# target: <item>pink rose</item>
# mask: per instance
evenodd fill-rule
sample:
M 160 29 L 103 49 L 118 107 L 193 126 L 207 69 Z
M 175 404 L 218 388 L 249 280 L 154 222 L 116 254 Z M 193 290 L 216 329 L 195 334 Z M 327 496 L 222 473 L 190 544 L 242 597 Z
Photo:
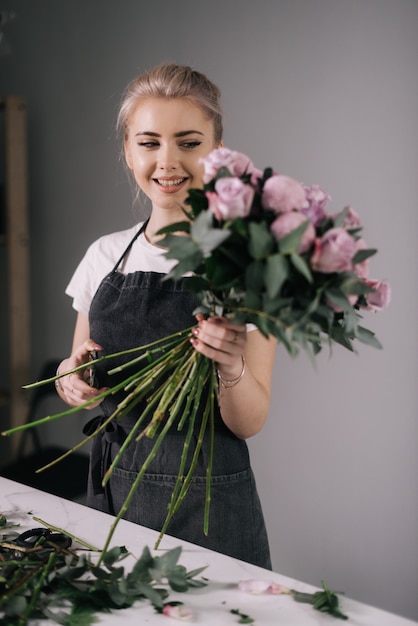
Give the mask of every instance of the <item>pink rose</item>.
M 351 261 L 356 251 L 356 242 L 343 227 L 329 229 L 322 237 L 315 240 L 315 248 L 311 258 L 311 265 L 314 270 L 325 273 L 340 272 L 352 270 L 352 265 Z
M 263 580 L 251 579 L 249 580 L 239 581 L 238 586 L 239 590 L 248 593 L 255 595 L 259 595 L 265 593 L 270 593 L 275 595 L 286 594 L 291 594 L 291 589 L 285 586 L 268 580 Z
M 206 191 L 205 194 L 208 201 L 208 209 L 212 212 L 216 219 L 220 221 L 224 219 L 222 215 L 218 206 L 218 195 L 216 192 Z
M 348 212 L 345 218 L 344 219 L 342 226 L 347 229 L 359 228 L 361 226 L 360 222 L 360 218 L 358 214 L 350 207 L 346 207 L 348 208 Z M 339 215 L 341 214 L 337 214 L 337 216 Z
M 244 592 L 253 594 L 258 595 L 265 593 L 269 591 L 271 586 L 271 581 L 265 580 L 250 579 L 250 580 L 239 581 L 238 586 L 239 590 Z
M 365 259 L 365 260 L 355 264 L 353 264 L 353 270 L 357 276 L 363 279 L 368 278 L 369 272 L 369 259 Z M 366 242 L 361 238 L 356 241 L 356 251 L 367 249 Z
M 374 291 L 366 294 L 367 306 L 367 310 L 379 311 L 388 306 L 391 300 L 391 290 L 390 286 L 388 282 L 384 280 L 373 280 L 369 279 L 365 281 L 368 286 L 374 289 Z
M 238 177 L 225 177 L 217 180 L 215 187 L 216 193 L 207 191 L 206 195 L 209 201 L 209 208 L 218 220 L 222 220 L 235 219 L 239 217 L 246 217 L 250 212 L 254 195 L 254 189 L 249 185 L 244 183 Z
M 275 174 L 265 182 L 262 195 L 262 203 L 264 208 L 273 210 L 278 213 L 290 211 L 294 209 L 298 210 L 306 207 L 306 194 L 302 185 L 295 180 L 287 176 Z
M 306 195 L 307 207 L 302 209 L 302 212 L 316 225 L 323 220 L 326 216 L 324 208 L 330 197 L 319 185 L 315 184 L 310 187 L 304 187 Z
M 253 166 L 253 167 L 249 169 L 249 173 L 251 174 L 251 183 L 254 187 L 258 188 L 259 183 L 259 179 L 262 179 L 263 175 L 262 171 Z
M 185 621 L 186 620 L 190 620 L 193 615 L 192 610 L 188 607 L 182 604 L 175 605 L 168 603 L 164 605 L 162 610 L 162 614 L 169 617 L 176 619 Z
M 296 211 L 292 211 L 279 215 L 271 225 L 271 230 L 277 240 L 279 241 L 304 223 L 308 222 L 308 225 L 302 236 L 302 238 L 296 251 L 299 255 L 305 252 L 311 247 L 315 240 L 315 229 L 313 225 L 304 214 Z
M 205 184 L 209 182 L 214 178 L 221 167 L 227 168 L 233 176 L 239 177 L 246 173 L 251 174 L 254 172 L 260 172 L 256 170 L 251 160 L 244 154 L 221 147 L 210 152 L 205 158 L 201 158 L 200 161 L 204 167 L 204 173 L 203 180 Z

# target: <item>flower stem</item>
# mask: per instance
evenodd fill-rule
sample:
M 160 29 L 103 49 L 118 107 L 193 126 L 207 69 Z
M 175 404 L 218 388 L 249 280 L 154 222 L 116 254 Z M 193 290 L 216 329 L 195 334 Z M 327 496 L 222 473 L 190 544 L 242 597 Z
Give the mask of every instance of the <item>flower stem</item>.
M 202 445 L 207 424 L 208 416 L 210 409 L 210 395 L 205 407 L 196 445 L 189 470 L 184 480 L 178 496 L 175 501 L 172 499 L 169 506 L 169 510 L 161 531 L 154 547 L 157 550 L 163 537 L 172 518 L 179 508 L 187 493 L 196 468 L 198 458 Z M 201 371 L 198 380 L 198 387 L 202 388 L 207 379 L 208 369 L 211 365 L 209 360 L 205 357 L 201 357 Z M 192 409 L 193 421 L 199 406 L 198 397 L 200 398 L 201 391 L 193 390 L 193 407 Z M 183 447 L 181 463 L 185 463 L 185 456 L 187 453 L 187 448 Z
M 30 616 L 36 604 L 45 580 L 55 563 L 57 556 L 56 552 L 52 552 L 49 556 L 47 563 L 42 567 L 41 574 L 33 590 L 31 595 L 31 599 L 25 611 L 18 621 L 19 626 L 24 626 L 27 622 L 28 617 Z
M 45 521 L 40 518 L 33 516 L 32 519 L 38 523 L 39 523 L 46 527 L 50 530 L 67 536 L 77 543 L 87 548 L 92 551 L 100 552 L 100 549 L 92 545 L 70 533 L 66 530 L 55 526 Z

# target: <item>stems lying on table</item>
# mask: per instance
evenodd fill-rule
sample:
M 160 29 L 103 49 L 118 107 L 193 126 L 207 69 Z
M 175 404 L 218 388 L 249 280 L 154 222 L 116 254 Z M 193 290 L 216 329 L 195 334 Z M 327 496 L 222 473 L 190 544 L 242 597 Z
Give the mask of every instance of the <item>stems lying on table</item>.
M 51 542 L 45 552 L 41 538 L 31 549 L 24 549 L 19 543 L 15 543 L 16 535 L 6 533 L 12 525 L 5 520 L 0 531 L 0 623 L 9 626 L 25 626 L 29 620 L 49 620 L 58 624 L 76 624 L 89 626 L 97 622 L 97 614 L 127 608 L 139 601 L 148 601 L 158 613 L 164 612 L 165 607 L 173 603 L 167 600 L 171 589 L 177 593 L 207 586 L 207 582 L 199 576 L 205 567 L 189 571 L 178 562 L 181 552 L 180 547 L 169 550 L 160 556 L 153 556 L 148 548 L 144 547 L 141 556 L 135 559 L 133 567 L 126 571 L 121 563 L 129 554 L 125 547 L 117 546 L 102 555 L 102 564 L 97 564 L 97 558 L 84 551 L 79 555 L 80 548 L 64 548 Z M 49 528 L 73 538 L 78 544 L 88 545 L 83 541 L 73 536 L 67 530 L 59 529 L 46 522 L 36 519 Z

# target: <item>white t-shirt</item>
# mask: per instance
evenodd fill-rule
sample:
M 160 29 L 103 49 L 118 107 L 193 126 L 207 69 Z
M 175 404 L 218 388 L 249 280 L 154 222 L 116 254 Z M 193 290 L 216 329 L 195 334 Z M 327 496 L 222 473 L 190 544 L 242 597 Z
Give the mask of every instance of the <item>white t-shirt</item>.
M 65 291 L 66 294 L 73 298 L 73 306 L 76 311 L 88 315 L 91 302 L 102 280 L 112 269 L 141 226 L 142 222 L 129 229 L 102 236 L 90 245 L 74 273 Z M 168 260 L 164 255 L 164 249 L 149 243 L 144 234 L 141 233 L 117 270 L 124 274 L 132 273 L 136 271 L 150 271 L 167 274 L 175 264 L 175 260 Z

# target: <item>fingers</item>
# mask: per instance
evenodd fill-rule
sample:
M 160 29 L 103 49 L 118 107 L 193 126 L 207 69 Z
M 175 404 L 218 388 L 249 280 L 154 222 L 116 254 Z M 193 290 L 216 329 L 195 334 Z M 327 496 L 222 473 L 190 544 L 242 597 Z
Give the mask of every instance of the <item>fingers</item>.
M 74 358 L 77 362 L 76 366 L 88 362 L 89 352 L 95 351 L 99 352 L 104 349 L 98 344 L 91 339 L 88 339 L 82 343 L 73 353 L 69 360 Z
M 244 351 L 246 343 L 246 325 L 241 325 L 231 324 L 226 318 L 214 317 L 206 320 L 198 316 L 199 323 L 192 331 L 194 336 L 191 341 L 196 350 L 214 360 L 218 363 L 228 365 L 234 364 Z
M 75 373 L 61 378 L 61 385 L 67 401 L 70 406 L 78 406 L 92 400 L 103 392 L 108 388 L 97 389 L 89 386 L 79 374 Z M 100 397 L 96 402 L 92 402 L 86 409 L 89 410 L 96 407 L 103 400 Z
M 56 383 L 57 391 L 62 393 L 66 402 L 71 406 L 78 406 L 93 399 L 103 393 L 107 388 L 96 389 L 90 386 L 86 379 L 86 370 L 79 370 L 81 371 L 65 375 L 58 379 Z M 102 347 L 92 340 L 87 338 L 73 353 L 69 358 L 63 360 L 59 366 L 58 371 L 63 374 L 89 362 L 89 354 L 93 351 L 102 351 Z M 95 408 L 102 401 L 101 397 L 97 402 L 93 402 L 86 408 L 89 409 Z

